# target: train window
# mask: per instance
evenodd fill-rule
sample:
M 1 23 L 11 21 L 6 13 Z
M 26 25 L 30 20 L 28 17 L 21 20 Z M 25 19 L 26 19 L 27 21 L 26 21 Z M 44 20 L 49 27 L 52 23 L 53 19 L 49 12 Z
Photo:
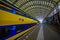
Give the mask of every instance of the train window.
M 25 31 L 24 30 L 24 25 L 17 25 L 16 27 L 16 31 L 19 32 Z
M 16 30 L 17 32 L 21 32 L 29 28 L 33 27 L 36 23 L 32 24 L 26 24 L 18 25 L 16 26 Z
M 0 39 L 9 35 L 10 33 L 10 29 L 8 28 L 0 28 Z
M 31 27 L 31 24 L 28 24 L 27 27 L 27 29 Z
M 33 24 L 27 24 L 27 29 L 32 27 L 37 24 L 35 23 L 31 23 Z
M 30 23 L 32 24 L 28 24 L 27 27 L 28 28 L 30 28 L 34 26 L 35 25 L 37 24 L 35 23 Z

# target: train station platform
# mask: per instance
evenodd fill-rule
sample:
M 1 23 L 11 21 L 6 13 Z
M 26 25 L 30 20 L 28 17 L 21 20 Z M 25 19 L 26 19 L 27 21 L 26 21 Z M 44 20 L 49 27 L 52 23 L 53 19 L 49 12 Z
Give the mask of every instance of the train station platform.
M 57 32 L 53 28 L 50 28 L 54 26 L 49 24 L 42 24 L 42 28 L 40 29 L 38 36 L 39 36 L 37 40 L 60 40 L 60 34 Z M 41 32 L 41 31 L 43 31 Z M 41 33 L 41 34 L 40 34 Z

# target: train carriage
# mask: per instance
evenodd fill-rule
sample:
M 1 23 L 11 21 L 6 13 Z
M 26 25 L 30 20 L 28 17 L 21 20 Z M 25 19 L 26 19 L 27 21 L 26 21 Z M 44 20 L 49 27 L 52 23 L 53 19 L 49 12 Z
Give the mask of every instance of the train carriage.
M 21 12 L 18 12 L 16 9 L 9 6 L 5 4 L 1 3 L 0 6 L 0 39 L 2 40 L 11 39 L 9 38 L 15 35 L 28 29 L 32 27 L 37 24 L 37 21 L 27 17 L 25 16 L 27 15 L 23 16 L 25 15 L 21 16 L 23 15 L 17 15 Z M 16 39 L 16 38 L 15 37 L 15 39 Z

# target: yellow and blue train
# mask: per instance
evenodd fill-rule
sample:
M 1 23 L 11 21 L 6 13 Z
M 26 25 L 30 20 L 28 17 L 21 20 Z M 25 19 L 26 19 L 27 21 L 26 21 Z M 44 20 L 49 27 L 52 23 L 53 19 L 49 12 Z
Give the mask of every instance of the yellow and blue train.
M 22 15 L 18 15 L 18 14 L 22 14 L 22 13 L 18 11 L 13 7 L 11 7 L 7 5 L 2 2 L 0 2 L 0 40 L 14 40 L 20 36 L 24 33 L 27 32 L 27 29 L 30 30 L 31 30 L 32 27 L 37 24 L 38 21 L 27 17 L 27 15 L 25 13 L 22 17 Z M 31 29 L 29 29 L 29 28 L 30 28 Z M 25 32 L 25 30 L 26 30 L 26 31 Z

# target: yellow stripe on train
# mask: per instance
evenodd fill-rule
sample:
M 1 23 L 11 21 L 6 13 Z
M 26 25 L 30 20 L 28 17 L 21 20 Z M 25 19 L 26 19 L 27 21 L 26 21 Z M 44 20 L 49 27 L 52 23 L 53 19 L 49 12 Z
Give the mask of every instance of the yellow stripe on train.
M 37 23 L 37 21 L 33 20 L 34 19 L 26 18 L 26 17 L 14 14 L 12 14 L 12 13 L 1 10 L 0 11 L 0 26 L 8 25 L 19 24 L 26 24 L 33 23 Z

